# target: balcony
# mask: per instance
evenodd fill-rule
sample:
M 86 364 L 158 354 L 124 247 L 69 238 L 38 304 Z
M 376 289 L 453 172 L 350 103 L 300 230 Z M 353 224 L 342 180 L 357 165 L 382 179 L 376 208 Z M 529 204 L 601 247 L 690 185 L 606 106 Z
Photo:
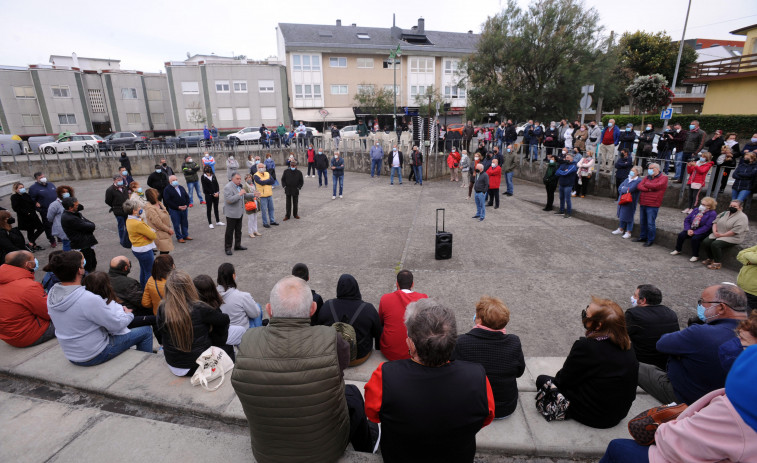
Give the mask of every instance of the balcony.
M 739 78 L 757 76 L 757 54 L 751 54 L 738 57 L 713 60 L 693 64 L 689 66 L 687 73 L 688 77 L 684 79 L 683 83 L 696 83 Z

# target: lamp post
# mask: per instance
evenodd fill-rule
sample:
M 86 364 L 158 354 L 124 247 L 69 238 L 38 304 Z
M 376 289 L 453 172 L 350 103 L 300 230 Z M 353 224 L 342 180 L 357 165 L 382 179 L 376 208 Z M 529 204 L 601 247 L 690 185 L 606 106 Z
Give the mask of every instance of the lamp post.
M 397 60 L 401 55 L 401 49 L 399 43 L 395 50 L 390 51 L 389 59 L 392 61 L 393 71 L 393 79 L 394 83 L 393 88 L 394 101 L 393 108 L 393 113 L 394 131 L 397 132 L 397 124 L 396 117 L 397 107 L 396 70 L 396 64 Z
M 681 57 L 683 51 L 684 43 L 690 10 L 691 4 L 691 0 L 689 0 L 688 3 L 687 11 L 681 40 L 679 44 L 679 49 L 673 78 L 673 82 L 671 84 L 671 88 L 675 89 L 677 79 L 679 71 Z M 665 118 L 663 124 L 663 130 L 668 129 L 669 118 Z M 672 108 L 672 99 L 668 106 L 668 109 Z

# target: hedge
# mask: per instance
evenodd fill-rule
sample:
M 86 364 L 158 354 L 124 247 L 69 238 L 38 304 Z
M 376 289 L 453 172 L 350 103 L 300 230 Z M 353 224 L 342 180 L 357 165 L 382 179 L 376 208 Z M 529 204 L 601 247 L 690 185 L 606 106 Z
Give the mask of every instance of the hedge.
M 681 123 L 682 127 L 687 130 L 692 120 L 698 120 L 702 129 L 709 134 L 713 133 L 717 129 L 721 129 L 725 133 L 733 132 L 737 133 L 737 138 L 742 139 L 747 139 L 751 138 L 752 134 L 757 133 L 757 115 L 706 115 L 684 114 L 674 114 L 670 121 L 670 125 L 677 123 Z M 609 119 L 615 119 L 617 126 L 621 128 L 630 123 L 640 127 L 642 115 L 606 115 L 602 117 L 602 121 L 605 127 Z M 658 114 L 650 114 L 645 116 L 645 123 L 652 123 L 656 130 L 662 126 L 662 121 Z

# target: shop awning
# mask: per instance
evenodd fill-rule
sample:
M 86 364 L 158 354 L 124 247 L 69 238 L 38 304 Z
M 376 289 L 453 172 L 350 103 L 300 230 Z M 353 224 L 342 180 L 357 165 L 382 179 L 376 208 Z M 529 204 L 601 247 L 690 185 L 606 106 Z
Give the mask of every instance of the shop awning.
M 332 108 L 312 109 L 292 109 L 293 118 L 296 122 L 301 120 L 314 122 L 319 121 L 323 121 L 324 117 L 321 113 L 321 111 L 326 112 L 325 121 L 337 121 L 341 122 L 348 121 L 352 121 L 356 118 L 352 107 L 347 108 L 331 107 Z

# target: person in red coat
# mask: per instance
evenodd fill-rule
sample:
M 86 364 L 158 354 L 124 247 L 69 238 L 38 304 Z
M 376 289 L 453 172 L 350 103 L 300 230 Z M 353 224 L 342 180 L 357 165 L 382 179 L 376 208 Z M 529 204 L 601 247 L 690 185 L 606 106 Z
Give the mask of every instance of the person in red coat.
M 460 181 L 460 163 L 462 156 L 457 150 L 454 146 L 453 146 L 451 151 L 447 158 L 447 163 L 450 170 L 450 181 Z
M 313 148 L 312 143 L 307 150 L 307 163 L 308 168 L 306 177 L 311 177 L 311 169 L 312 171 L 312 177 L 315 177 L 316 172 L 315 163 L 315 151 Z
M 648 175 L 642 179 L 637 188 L 641 192 L 639 200 L 640 208 L 640 236 L 633 241 L 638 242 L 644 242 L 645 247 L 651 246 L 654 242 L 656 234 L 656 219 L 659 209 L 662 204 L 665 192 L 668 186 L 668 177 L 661 173 L 659 164 L 653 163 L 648 166 Z
M 383 295 L 380 300 L 378 311 L 383 328 L 380 340 L 380 350 L 389 361 L 410 358 L 406 342 L 407 332 L 404 320 L 406 308 L 410 303 L 429 297 L 425 294 L 412 291 L 414 284 L 412 271 L 402 270 L 397 274 L 396 281 L 397 291 Z
M 41 284 L 34 280 L 34 273 L 38 266 L 38 262 L 30 251 L 14 251 L 6 255 L 5 263 L 0 268 L 0 339 L 15 347 L 26 347 L 40 344 L 55 337 L 55 330 L 48 314 L 47 305 L 47 297 Z
M 706 182 L 706 178 L 709 171 L 714 164 L 711 159 L 711 154 L 708 152 L 699 152 L 699 158 L 695 161 L 690 161 L 687 165 L 686 169 L 689 176 L 687 183 L 689 187 L 689 191 L 688 208 L 681 211 L 687 214 L 691 213 L 695 205 L 700 192 Z
M 498 160 L 494 157 L 490 168 L 486 172 L 489 177 L 488 206 L 494 205 L 494 209 L 499 209 L 499 191 L 502 173 L 501 168 L 498 164 Z

